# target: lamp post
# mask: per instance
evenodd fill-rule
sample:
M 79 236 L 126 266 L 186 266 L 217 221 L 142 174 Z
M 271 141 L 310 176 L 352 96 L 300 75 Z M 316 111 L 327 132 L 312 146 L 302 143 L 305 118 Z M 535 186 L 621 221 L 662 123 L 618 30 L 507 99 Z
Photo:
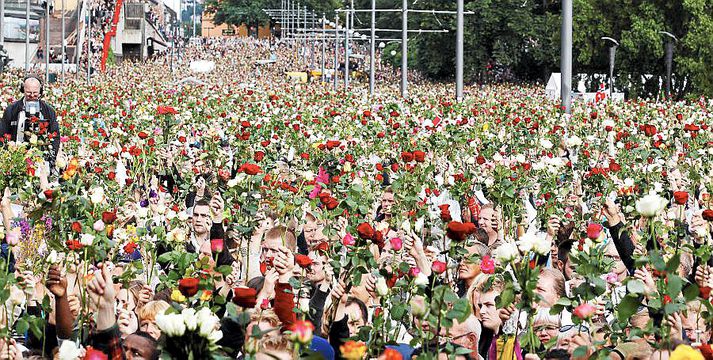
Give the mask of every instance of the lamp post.
M 660 34 L 667 36 L 665 60 L 666 64 L 666 94 L 667 98 L 671 98 L 671 92 L 672 70 L 672 65 L 674 46 L 675 42 L 678 42 L 677 37 L 670 33 L 665 31 L 659 31 Z
M 611 42 L 612 44 L 609 49 L 609 98 L 613 95 L 613 83 L 614 70 L 615 58 L 616 50 L 619 45 L 618 41 L 610 37 L 603 37 L 600 39 Z
M 407 98 L 407 91 L 408 81 L 407 77 L 408 59 L 407 60 L 408 50 L 407 44 L 408 38 L 408 23 L 407 19 L 408 9 L 408 0 L 403 0 L 402 5 L 402 44 L 401 48 L 402 52 L 401 77 L 401 94 L 403 98 Z
M 370 44 L 370 61 L 369 84 L 369 95 L 372 96 L 374 95 L 375 61 L 375 18 L 376 0 L 371 0 L 371 22 L 370 37 L 371 35 Z
M 457 21 L 456 44 L 456 101 L 460 103 L 463 99 L 463 60 L 464 28 L 464 0 L 457 0 Z
M 29 71 L 30 65 L 29 46 L 30 26 L 30 0 L 26 1 L 25 34 L 25 71 L 26 75 Z
M 561 70 L 561 101 L 566 113 L 571 115 L 571 92 L 572 70 L 572 0 L 562 0 L 562 16 L 561 39 L 561 58 L 560 62 Z

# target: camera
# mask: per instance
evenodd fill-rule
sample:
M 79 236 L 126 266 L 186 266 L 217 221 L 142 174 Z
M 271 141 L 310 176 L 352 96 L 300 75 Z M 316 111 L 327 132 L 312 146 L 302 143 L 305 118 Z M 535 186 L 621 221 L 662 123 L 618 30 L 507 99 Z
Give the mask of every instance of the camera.
M 27 101 L 24 108 L 26 117 L 29 119 L 31 117 L 37 117 L 42 118 L 42 115 L 40 109 L 40 102 L 38 101 Z

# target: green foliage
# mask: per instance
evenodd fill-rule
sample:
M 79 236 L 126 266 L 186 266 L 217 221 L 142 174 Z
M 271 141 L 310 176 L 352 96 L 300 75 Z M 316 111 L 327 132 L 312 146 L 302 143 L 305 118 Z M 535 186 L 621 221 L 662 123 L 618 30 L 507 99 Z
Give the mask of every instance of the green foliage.
M 620 41 L 615 63 L 615 79 L 617 88 L 626 92 L 630 98 L 656 96 L 661 93 L 665 77 L 665 45 L 668 38 L 659 32 L 666 31 L 678 37 L 674 50 L 672 93 L 676 98 L 699 95 L 713 96 L 713 77 L 708 70 L 713 64 L 713 2 L 702 0 L 673 1 L 669 0 L 624 1 L 614 0 L 573 0 L 573 68 L 575 74 L 609 74 L 609 44 L 600 38 L 607 35 Z M 559 2 L 510 0 L 465 0 L 465 9 L 475 14 L 465 16 L 464 32 L 464 73 L 466 81 L 483 83 L 502 81 L 546 81 L 550 73 L 559 71 L 561 12 Z M 408 19 L 410 29 L 448 29 L 448 33 L 409 34 L 409 64 L 431 78 L 438 80 L 452 80 L 455 72 L 455 54 L 456 16 L 443 14 L 411 13 Z M 269 24 L 269 18 L 262 8 L 280 8 L 280 2 L 275 0 L 209 0 L 208 11 L 214 11 L 216 23 L 243 24 Z M 308 7 L 331 18 L 333 9 L 345 7 L 340 0 L 317 1 L 306 1 Z M 377 28 L 400 29 L 401 13 L 379 12 L 376 19 Z M 409 7 L 421 9 L 455 10 L 455 3 L 438 0 L 422 0 L 415 4 L 409 0 Z M 383 51 L 385 62 L 400 67 L 401 58 L 400 43 L 390 43 Z M 376 7 L 384 9 L 401 9 L 401 0 L 379 0 Z M 357 13 L 354 24 L 359 27 L 369 27 L 370 13 Z M 367 9 L 371 7 L 371 0 L 358 0 L 353 2 L 356 8 Z M 604 78 L 599 78 L 586 84 L 592 92 Z M 394 33 L 377 33 L 383 37 L 393 37 Z M 396 50 L 396 56 L 390 56 L 391 50 Z

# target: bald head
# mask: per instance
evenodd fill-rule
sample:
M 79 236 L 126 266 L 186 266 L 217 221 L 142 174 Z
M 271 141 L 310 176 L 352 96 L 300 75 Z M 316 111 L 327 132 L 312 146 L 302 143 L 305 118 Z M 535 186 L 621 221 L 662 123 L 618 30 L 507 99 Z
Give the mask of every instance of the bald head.
M 24 96 L 27 101 L 35 101 L 39 100 L 40 94 L 41 84 L 39 80 L 35 78 L 29 78 L 24 81 L 23 87 L 24 85 Z

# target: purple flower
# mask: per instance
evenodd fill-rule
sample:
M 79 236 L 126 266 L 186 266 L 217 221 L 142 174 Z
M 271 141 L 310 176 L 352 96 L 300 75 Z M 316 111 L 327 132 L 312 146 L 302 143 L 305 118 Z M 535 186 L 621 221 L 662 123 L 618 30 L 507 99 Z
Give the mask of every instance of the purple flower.
M 141 200 L 139 205 L 142 207 L 147 207 L 149 205 L 149 201 L 145 199 L 143 200 Z
M 158 196 L 157 192 L 156 191 L 152 189 L 151 191 L 150 189 L 149 197 L 153 199 L 153 198 L 157 198 Z

